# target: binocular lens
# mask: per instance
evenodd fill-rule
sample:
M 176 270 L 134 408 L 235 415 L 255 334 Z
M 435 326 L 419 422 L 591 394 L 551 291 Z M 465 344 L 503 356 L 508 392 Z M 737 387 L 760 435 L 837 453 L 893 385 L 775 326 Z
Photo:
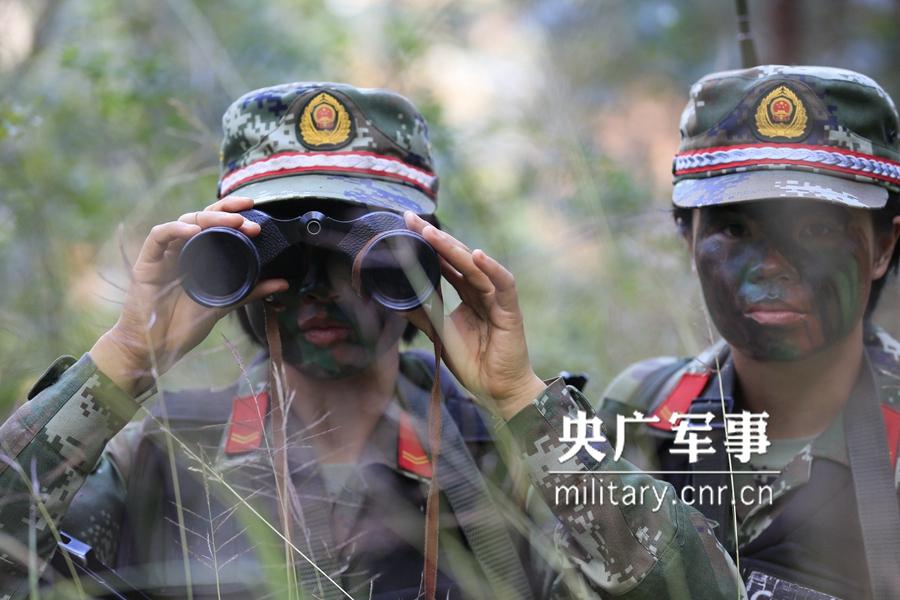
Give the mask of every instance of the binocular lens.
M 257 250 L 248 238 L 234 229 L 216 227 L 207 230 L 189 240 L 182 250 L 179 260 L 180 271 L 185 275 L 182 284 L 188 295 L 200 304 L 211 307 L 226 307 L 237 303 L 251 291 L 257 280 L 259 273 L 259 258 Z
M 240 303 L 252 290 L 258 280 L 274 277 L 301 280 L 308 274 L 310 260 L 319 260 L 321 252 L 335 252 L 352 263 L 353 286 L 357 293 L 368 296 L 389 310 L 408 311 L 420 306 L 439 285 L 441 273 L 437 254 L 421 236 L 403 228 L 403 218 L 393 213 L 373 212 L 352 221 L 337 221 L 313 210 L 293 220 L 278 220 L 256 209 L 240 213 L 261 225 L 261 233 L 252 240 L 235 229 L 220 227 L 207 228 L 189 240 L 182 249 L 179 260 L 183 288 L 192 299 L 205 306 L 226 308 Z
M 373 240 L 361 263 L 362 282 L 366 292 L 374 299 L 387 308 L 398 311 L 412 310 L 422 304 L 433 292 L 440 280 L 440 269 L 437 256 L 432 248 L 419 236 L 407 231 L 394 231 Z

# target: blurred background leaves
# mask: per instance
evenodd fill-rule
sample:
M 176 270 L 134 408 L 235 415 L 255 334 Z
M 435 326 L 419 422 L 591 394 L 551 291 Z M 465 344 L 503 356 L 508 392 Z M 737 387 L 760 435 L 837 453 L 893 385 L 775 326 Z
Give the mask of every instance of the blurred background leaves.
M 708 71 L 739 67 L 733 2 L 720 0 L 269 0 L 263 3 L 234 0 L 0 0 L 0 418 L 20 402 L 43 369 L 61 353 L 82 354 L 116 319 L 127 257 L 133 257 L 150 226 L 206 205 L 214 199 L 221 114 L 232 100 L 249 89 L 295 80 L 335 80 L 394 89 L 412 98 L 430 121 L 442 184 L 439 212 L 443 225 L 468 243 L 494 253 L 517 274 L 533 358 L 540 375 L 549 376 L 561 369 L 589 371 L 594 381 L 588 391 L 596 396 L 613 374 L 634 360 L 651 355 L 693 353 L 709 341 L 710 333 L 688 259 L 668 214 L 671 158 L 677 146 L 677 122 L 691 83 Z M 865 71 L 899 98 L 900 0 L 749 0 L 759 59 L 765 62 L 825 64 Z M 165 379 L 165 385 L 217 385 L 235 375 L 236 365 L 223 340 L 232 340 L 248 359 L 253 350 L 229 320 Z M 877 321 L 900 335 L 900 295 L 896 281 L 886 291 Z

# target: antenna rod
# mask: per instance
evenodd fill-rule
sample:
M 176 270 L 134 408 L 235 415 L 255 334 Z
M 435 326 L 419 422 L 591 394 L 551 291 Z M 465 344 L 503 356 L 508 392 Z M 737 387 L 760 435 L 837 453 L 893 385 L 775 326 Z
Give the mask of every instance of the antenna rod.
M 738 21 L 738 40 L 741 56 L 742 68 L 750 68 L 759 64 L 756 53 L 753 36 L 750 29 L 750 20 L 747 0 L 736 0 L 736 5 Z

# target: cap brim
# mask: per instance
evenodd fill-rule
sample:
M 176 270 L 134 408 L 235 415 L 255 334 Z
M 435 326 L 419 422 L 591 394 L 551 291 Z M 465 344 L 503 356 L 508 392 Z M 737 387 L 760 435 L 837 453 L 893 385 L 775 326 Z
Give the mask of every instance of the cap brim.
M 816 173 L 788 170 L 771 170 L 736 173 L 695 179 L 684 179 L 675 184 L 673 192 L 673 203 L 678 207 L 689 208 L 783 198 L 815 199 L 856 208 L 871 209 L 883 208 L 888 198 L 888 191 L 882 186 Z
M 381 180 L 352 176 L 311 174 L 281 177 L 250 183 L 231 192 L 228 196 L 248 197 L 253 199 L 257 205 L 283 200 L 307 198 L 328 198 L 353 204 L 381 208 L 401 212 L 408 210 L 421 215 L 434 214 L 436 207 L 435 202 L 424 193 L 408 185 Z

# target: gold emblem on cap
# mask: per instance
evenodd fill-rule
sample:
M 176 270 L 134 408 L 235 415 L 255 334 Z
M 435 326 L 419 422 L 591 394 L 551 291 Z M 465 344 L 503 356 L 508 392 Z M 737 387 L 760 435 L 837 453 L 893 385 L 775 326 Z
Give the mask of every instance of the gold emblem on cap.
M 351 117 L 342 103 L 337 98 L 323 91 L 307 103 L 301 115 L 299 122 L 300 139 L 307 147 L 338 146 L 348 141 L 350 137 L 351 127 Z
M 756 113 L 756 125 L 758 133 L 762 136 L 770 138 L 783 138 L 792 139 L 804 136 L 808 119 L 806 109 L 798 95 L 785 85 L 781 85 L 767 94 L 759 104 Z

